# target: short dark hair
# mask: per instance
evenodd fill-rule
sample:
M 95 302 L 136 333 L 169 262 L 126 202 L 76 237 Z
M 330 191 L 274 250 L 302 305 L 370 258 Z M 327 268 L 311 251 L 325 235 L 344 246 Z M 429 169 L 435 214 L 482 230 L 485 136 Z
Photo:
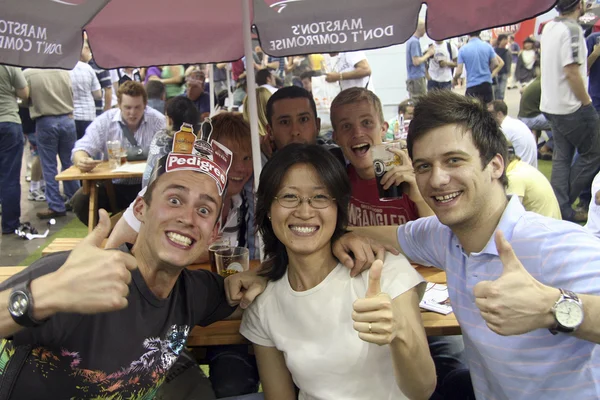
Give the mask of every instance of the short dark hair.
M 501 34 L 497 36 L 497 43 L 499 43 L 504 40 L 509 38 L 508 37 L 506 34 Z
M 166 93 L 166 86 L 161 82 L 157 80 L 149 80 L 146 84 L 145 86 L 147 94 L 149 99 L 162 99 L 164 94 Z
M 492 107 L 494 112 L 502 112 L 505 116 L 508 115 L 508 108 L 506 103 L 502 100 L 495 100 L 490 103 Z
M 316 71 L 312 70 L 308 70 L 301 73 L 300 78 L 301 80 L 308 79 L 313 79 L 311 78 L 319 75 Z
M 184 123 L 190 124 L 194 127 L 194 131 L 197 132 L 200 120 L 200 114 L 196 106 L 190 99 L 185 96 L 176 96 L 169 100 L 166 105 L 166 115 L 173 120 L 172 128 L 176 133 Z
M 267 103 L 267 120 L 270 126 L 272 125 L 273 107 L 274 103 L 280 100 L 286 99 L 305 98 L 309 100 L 310 106 L 315 118 L 317 118 L 316 104 L 312 95 L 312 94 L 303 88 L 298 86 L 289 86 L 280 89 L 275 92 L 269 99 Z
M 326 149 L 318 145 L 293 143 L 274 153 L 272 157 L 265 165 L 260 176 L 260 182 L 256 196 L 256 208 L 255 219 L 257 228 L 263 237 L 265 257 L 260 274 L 271 280 L 277 280 L 283 277 L 286 271 L 288 263 L 288 257 L 286 249 L 282 242 L 276 236 L 269 218 L 271 207 L 280 188 L 286 174 L 291 167 L 300 164 L 308 165 L 313 167 L 337 205 L 337 216 L 336 227 L 331 239 L 332 243 L 345 233 L 348 221 L 349 204 L 351 189 L 349 178 L 342 164 Z
M 574 10 L 581 2 L 581 0 L 558 0 L 556 6 L 556 10 L 561 14 L 565 14 L 570 12 Z
M 408 99 L 403 101 L 398 105 L 398 114 L 402 114 L 406 112 L 408 107 L 414 107 L 414 102 L 412 99 Z
M 272 77 L 272 74 L 270 70 L 265 68 L 258 71 L 257 71 L 255 76 L 256 84 L 260 86 L 261 85 L 267 84 L 267 79 Z
M 468 34 L 471 37 L 479 37 L 481 33 L 481 31 L 475 31 Z
M 455 124 L 463 128 L 465 133 L 470 132 L 473 143 L 480 153 L 482 168 L 486 167 L 495 155 L 499 154 L 503 158 L 505 165 L 505 169 L 499 181 L 506 187 L 508 183 L 506 175 L 506 167 L 508 160 L 506 139 L 498 124 L 483 102 L 476 99 L 463 96 L 450 91 L 431 91 L 418 99 L 414 111 L 414 116 L 409 127 L 407 141 L 409 156 L 413 159 L 413 148 L 415 141 L 422 137 L 432 130 L 443 126 Z

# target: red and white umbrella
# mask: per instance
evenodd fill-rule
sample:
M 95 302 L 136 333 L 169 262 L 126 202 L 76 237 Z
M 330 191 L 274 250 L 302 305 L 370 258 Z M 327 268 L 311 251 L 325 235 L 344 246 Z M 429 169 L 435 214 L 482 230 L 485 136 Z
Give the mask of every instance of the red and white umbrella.
M 236 60 L 244 56 L 252 60 L 251 21 L 256 25 L 264 52 L 275 56 L 346 51 L 382 47 L 405 42 L 414 33 L 422 1 L 415 0 L 252 0 L 205 0 L 0 0 L 0 63 L 30 67 L 73 68 L 78 61 L 83 40 L 82 30 L 87 30 L 95 61 L 103 68 L 214 62 Z M 492 27 L 508 25 L 545 12 L 555 4 L 557 0 L 428 0 L 427 31 L 432 39 L 442 39 Z M 255 176 L 261 174 L 260 153 L 255 96 L 249 96 Z M 248 93 L 254 93 L 255 85 L 253 73 L 248 75 Z

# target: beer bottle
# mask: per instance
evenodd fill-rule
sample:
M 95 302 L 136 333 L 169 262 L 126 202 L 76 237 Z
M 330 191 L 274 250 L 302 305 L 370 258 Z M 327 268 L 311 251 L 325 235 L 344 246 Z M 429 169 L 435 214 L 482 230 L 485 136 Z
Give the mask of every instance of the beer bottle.
M 173 141 L 173 152 L 176 153 L 187 154 L 191 154 L 193 150 L 195 141 L 196 141 L 196 136 L 193 132 L 193 126 L 187 123 L 183 123 L 179 131 L 175 133 Z

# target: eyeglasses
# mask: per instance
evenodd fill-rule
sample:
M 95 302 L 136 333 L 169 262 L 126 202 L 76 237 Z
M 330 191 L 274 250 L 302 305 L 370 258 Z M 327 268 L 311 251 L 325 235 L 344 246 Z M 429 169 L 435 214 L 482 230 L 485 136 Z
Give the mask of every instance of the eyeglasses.
M 335 201 L 335 199 L 323 194 L 318 194 L 311 197 L 301 197 L 294 194 L 286 194 L 280 197 L 273 197 L 282 207 L 287 208 L 295 208 L 301 205 L 303 201 L 308 201 L 309 205 L 316 209 L 322 209 L 326 208 L 331 205 L 332 201 Z

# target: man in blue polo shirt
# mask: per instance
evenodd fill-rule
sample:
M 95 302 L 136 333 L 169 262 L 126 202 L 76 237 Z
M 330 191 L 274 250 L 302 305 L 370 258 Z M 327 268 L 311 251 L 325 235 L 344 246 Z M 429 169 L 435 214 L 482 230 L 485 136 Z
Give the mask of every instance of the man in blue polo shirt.
M 423 20 L 419 20 L 417 28 L 414 34 L 406 43 L 406 55 L 407 77 L 406 85 L 410 98 L 415 98 L 426 93 L 427 89 L 426 70 L 426 63 L 434 54 L 433 48 L 431 47 L 423 54 L 421 47 L 420 40 L 425 34 L 425 23 Z
M 600 113 L 600 62 L 596 62 L 600 56 L 600 33 L 591 33 L 586 39 L 586 44 L 588 56 L 587 60 L 588 64 L 589 77 L 588 92 L 592 100 L 593 105 L 596 111 Z
M 355 233 L 367 235 L 385 245 L 394 246 L 417 264 L 438 266 L 445 269 L 450 299 L 464 338 L 466 361 L 469 367 L 474 391 L 478 399 L 528 400 L 538 398 L 548 400 L 598 398 L 600 393 L 600 351 L 600 326 L 597 322 L 600 309 L 600 240 L 576 224 L 526 212 L 516 196 L 506 197 L 507 141 L 485 106 L 450 91 L 434 91 L 420 98 L 416 106 L 407 141 L 418 188 L 435 215 L 412 221 L 398 227 L 371 227 L 353 228 Z
M 469 42 L 459 50 L 458 59 L 458 66 L 455 71 L 454 80 L 455 86 L 463 73 L 463 68 L 467 69 L 467 86 L 466 95 L 480 99 L 486 104 L 494 100 L 492 85 L 492 81 L 497 75 L 504 65 L 504 61 L 495 52 L 491 45 L 483 41 L 479 38 L 480 32 L 478 31 L 470 34 Z

